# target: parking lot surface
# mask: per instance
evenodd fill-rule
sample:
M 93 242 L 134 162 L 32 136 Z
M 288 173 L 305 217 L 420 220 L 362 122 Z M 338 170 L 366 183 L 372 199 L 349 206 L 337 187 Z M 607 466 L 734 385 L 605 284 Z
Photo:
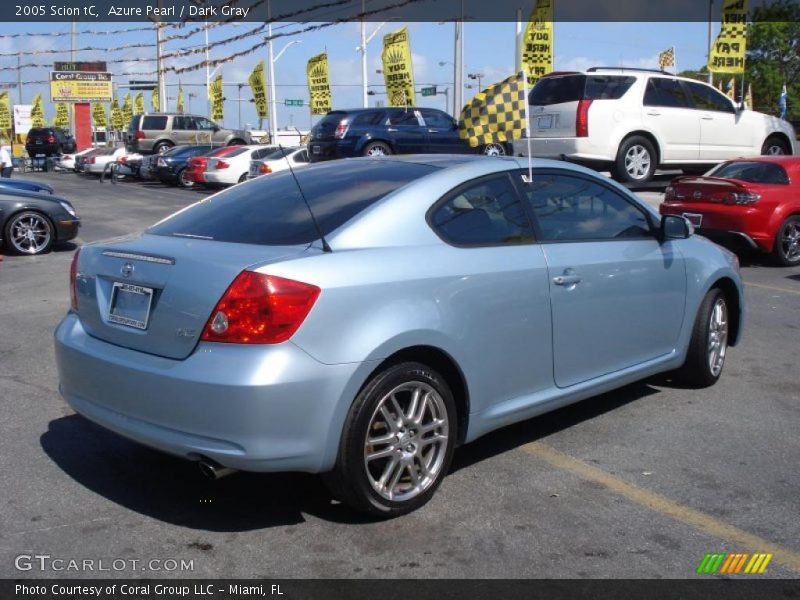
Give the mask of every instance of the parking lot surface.
M 706 552 L 767 552 L 775 554 L 764 576 L 786 578 L 800 575 L 800 436 L 800 398 L 797 381 L 800 328 L 800 268 L 778 269 L 759 257 L 742 256 L 748 311 L 744 342 L 731 350 L 720 383 L 706 390 L 682 389 L 665 376 L 651 379 L 496 432 L 457 450 L 453 469 L 432 501 L 418 512 L 387 522 L 369 521 L 332 501 L 318 477 L 301 474 L 270 475 L 241 473 L 215 482 L 204 479 L 193 464 L 145 448 L 108 432 L 74 414 L 58 394 L 52 339 L 53 329 L 68 308 L 68 270 L 75 245 L 70 244 L 38 257 L 6 256 L 0 267 L 0 488 L 0 577 L 93 576 L 89 571 L 17 570 L 14 559 L 21 554 L 45 554 L 67 560 L 126 561 L 126 568 L 95 573 L 99 576 L 141 577 L 386 577 L 441 578 L 692 577 Z M 25 176 L 45 180 L 73 202 L 84 223 L 77 244 L 133 232 L 205 196 L 206 192 L 173 188 L 154 183 L 121 182 L 116 185 L 73 174 L 48 173 Z M 192 570 L 157 570 L 168 559 L 191 561 Z M 653 206 L 661 199 L 657 192 L 641 194 Z

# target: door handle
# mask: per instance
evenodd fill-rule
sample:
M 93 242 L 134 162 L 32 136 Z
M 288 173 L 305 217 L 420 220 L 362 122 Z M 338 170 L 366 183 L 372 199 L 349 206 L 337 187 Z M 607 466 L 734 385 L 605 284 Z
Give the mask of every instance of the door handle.
M 387 132 L 397 132 L 398 130 L 399 129 L 393 128 L 387 128 Z
M 709 121 L 714 120 L 714 117 L 709 115 L 704 115 L 700 117 L 702 118 L 700 119 Z
M 556 285 L 570 287 L 568 286 L 573 286 L 581 282 L 581 277 L 574 275 L 563 275 L 561 276 L 557 276 L 553 278 L 553 283 Z
M 654 110 L 650 110 L 646 111 L 646 114 L 652 116 L 659 116 L 661 115 L 660 111 Z
M 427 129 L 428 133 L 438 133 L 439 131 L 440 130 L 434 129 Z

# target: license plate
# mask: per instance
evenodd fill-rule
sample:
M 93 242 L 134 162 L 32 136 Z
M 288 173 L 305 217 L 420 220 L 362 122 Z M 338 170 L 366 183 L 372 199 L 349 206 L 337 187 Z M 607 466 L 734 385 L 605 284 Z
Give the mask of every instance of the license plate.
M 318 155 L 321 154 L 321 147 L 319 146 L 312 146 L 312 152 L 314 155 Z
M 113 284 L 108 316 L 110 322 L 142 330 L 147 329 L 153 294 L 153 289 L 132 284 L 117 282 Z
M 537 129 L 551 129 L 553 125 L 553 115 L 547 115 L 543 116 L 539 116 L 537 119 Z
M 256 166 L 251 166 L 249 173 L 249 175 L 254 177 L 258 174 L 257 173 L 258 170 Z
M 37 145 L 41 145 L 43 143 L 42 140 L 35 140 L 35 144 Z
M 689 213 L 683 213 L 682 216 L 688 220 L 695 228 L 700 228 L 702 224 L 703 218 L 703 214 Z

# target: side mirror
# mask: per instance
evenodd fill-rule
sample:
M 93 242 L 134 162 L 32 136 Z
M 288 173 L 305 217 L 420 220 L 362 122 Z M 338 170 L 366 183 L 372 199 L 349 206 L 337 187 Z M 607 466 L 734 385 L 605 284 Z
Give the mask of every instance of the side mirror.
M 690 237 L 694 234 L 694 227 L 685 217 L 674 215 L 663 215 L 660 226 L 660 237 L 662 241 L 674 239 L 686 239 Z

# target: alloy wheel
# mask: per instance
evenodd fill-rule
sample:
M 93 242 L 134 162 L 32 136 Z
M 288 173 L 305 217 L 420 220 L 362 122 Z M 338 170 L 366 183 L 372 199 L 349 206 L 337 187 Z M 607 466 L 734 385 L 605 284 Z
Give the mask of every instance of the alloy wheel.
M 380 400 L 370 420 L 364 447 L 364 465 L 369 483 L 378 494 L 386 500 L 400 502 L 409 500 L 422 494 L 436 482 L 444 465 L 447 452 L 449 427 L 447 410 L 442 396 L 431 386 L 422 382 L 415 381 L 402 384 L 392 390 Z
M 724 363 L 727 348 L 728 336 L 728 321 L 727 306 L 724 298 L 720 297 L 715 303 L 711 311 L 709 323 L 708 348 L 708 363 L 711 374 L 716 378 L 721 373 Z
M 786 154 L 784 149 L 781 145 L 777 144 L 770 144 L 767 148 L 765 155 L 778 156 L 784 155 Z
M 493 143 L 486 146 L 484 150 L 483 154 L 487 156 L 506 156 L 506 151 L 502 144 Z
M 800 220 L 790 220 L 784 227 L 779 240 L 782 252 L 785 258 L 787 263 L 792 263 L 800 261 Z
M 377 145 L 370 148 L 367 152 L 367 156 L 386 156 L 387 154 L 383 146 Z
M 48 248 L 52 241 L 52 227 L 45 217 L 36 213 L 27 212 L 19 215 L 13 219 L 9 227 L 10 237 L 10 243 L 17 252 L 24 254 L 37 254 Z
M 651 158 L 649 150 L 642 145 L 634 144 L 626 151 L 624 163 L 626 171 L 632 180 L 641 180 L 646 178 L 649 172 L 651 164 Z

